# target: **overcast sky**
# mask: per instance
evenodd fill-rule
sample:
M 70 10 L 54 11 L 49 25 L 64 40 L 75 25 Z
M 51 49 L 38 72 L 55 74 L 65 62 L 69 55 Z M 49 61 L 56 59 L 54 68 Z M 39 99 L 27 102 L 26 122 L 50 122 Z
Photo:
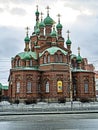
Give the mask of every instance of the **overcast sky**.
M 74 54 L 77 54 L 77 51 L 78 45 L 81 49 L 81 56 L 84 57 L 88 58 L 89 63 L 93 63 L 95 66 L 97 70 L 98 66 L 98 0 L 0 0 L 0 82 L 3 84 L 8 84 L 7 80 L 8 80 L 9 73 L 11 61 L 11 57 L 13 57 L 18 53 L 23 51 L 24 49 L 24 42 L 25 34 L 26 30 L 25 29 L 28 25 L 30 29 L 29 35 L 31 35 L 33 31 L 33 27 L 35 24 L 35 17 L 36 5 L 40 6 L 39 7 L 39 12 L 43 12 L 44 13 L 43 18 L 45 18 L 47 14 L 46 6 L 49 5 L 50 9 L 49 13 L 56 23 L 58 22 L 57 14 L 60 13 L 61 15 L 61 23 L 63 26 L 63 36 L 66 42 L 67 35 L 65 31 L 70 30 L 70 38 L 72 42 L 72 50 Z

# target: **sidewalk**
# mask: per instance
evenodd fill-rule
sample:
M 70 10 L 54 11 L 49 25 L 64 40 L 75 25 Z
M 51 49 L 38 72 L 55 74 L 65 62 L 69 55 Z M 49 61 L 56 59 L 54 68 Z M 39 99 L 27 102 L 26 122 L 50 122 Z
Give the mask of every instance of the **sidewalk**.
M 84 103 L 77 102 L 73 102 L 72 107 L 70 102 L 66 102 L 65 104 L 51 103 L 40 102 L 36 104 L 27 105 L 23 104 L 15 105 L 17 104 L 7 105 L 9 104 L 5 105 L 0 105 L 0 116 L 9 115 L 31 115 L 46 114 L 73 114 L 88 113 L 98 113 L 98 102 Z

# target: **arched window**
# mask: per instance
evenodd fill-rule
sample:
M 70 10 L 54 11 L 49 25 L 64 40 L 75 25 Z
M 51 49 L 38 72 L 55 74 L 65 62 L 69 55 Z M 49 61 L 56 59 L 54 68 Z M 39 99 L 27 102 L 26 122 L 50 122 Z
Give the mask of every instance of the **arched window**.
M 84 93 L 88 93 L 89 89 L 89 84 L 87 80 L 85 80 L 84 83 Z
M 18 66 L 21 66 L 21 60 L 19 58 L 18 62 Z
M 32 64 L 32 60 L 30 60 L 30 67 L 32 67 L 33 63 Z
M 19 59 L 20 60 L 16 60 L 15 65 L 17 67 L 21 66 L 21 60 Z
M 44 56 L 44 63 L 46 63 L 46 56 Z
M 64 61 L 61 59 L 63 59 L 61 53 L 59 56 L 59 62 L 60 62 Z
M 55 58 L 55 62 L 56 62 L 60 61 L 58 59 L 58 55 L 56 53 Z
M 20 91 L 20 82 L 17 82 L 16 85 L 16 92 L 19 93 Z
M 48 63 L 50 63 L 50 55 L 48 55 Z
M 32 84 L 29 80 L 27 83 L 27 93 L 31 93 L 32 91 Z
M 47 81 L 45 85 L 45 89 L 46 93 L 49 93 L 49 81 Z

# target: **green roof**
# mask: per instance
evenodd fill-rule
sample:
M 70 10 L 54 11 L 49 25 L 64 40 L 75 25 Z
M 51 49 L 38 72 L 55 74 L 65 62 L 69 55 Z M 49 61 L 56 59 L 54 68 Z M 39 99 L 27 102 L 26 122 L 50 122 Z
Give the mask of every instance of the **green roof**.
M 29 42 L 30 40 L 30 39 L 27 35 L 24 40 L 25 42 Z
M 35 31 L 35 34 L 37 34 L 37 36 L 40 32 L 39 28 L 38 27 Z
M 37 57 L 36 52 L 28 51 L 30 52 L 22 52 L 16 55 L 17 57 L 18 55 L 21 59 L 28 60 L 33 59 L 31 58 L 37 59 Z
M 58 29 L 62 29 L 62 24 L 58 23 L 56 27 Z
M 12 70 L 17 70 L 15 71 L 19 70 L 17 71 L 21 70 L 19 71 L 23 70 L 21 71 L 25 70 L 23 71 L 32 70 L 38 70 L 38 67 L 37 66 L 29 67 L 30 66 L 26 67 L 20 67 L 22 66 L 18 67 L 12 68 Z
M 57 31 L 56 33 L 55 28 L 53 28 L 53 30 L 50 35 L 53 37 L 57 36 Z
M 54 21 L 49 15 L 44 19 L 44 24 L 47 25 L 53 25 Z
M 73 54 L 71 55 L 71 59 L 78 57 L 77 56 Z
M 8 86 L 2 86 L 3 91 L 4 90 L 8 90 Z
M 44 28 L 45 26 L 45 25 L 43 21 L 42 20 L 39 24 L 39 28 Z
M 66 42 L 67 45 L 70 45 L 71 43 L 70 39 L 68 38 Z
M 39 16 L 39 12 L 38 9 L 35 13 L 36 16 Z
M 0 82 L 0 89 L 4 90 L 8 90 L 8 86 L 3 86 Z
M 80 69 L 73 69 L 72 72 L 93 72 L 93 71 Z
M 79 54 L 77 57 L 77 62 L 80 63 L 82 62 L 82 58 Z
M 51 54 L 49 55 L 53 55 L 59 50 L 65 55 L 68 53 L 66 51 L 61 49 L 61 48 L 53 46 L 45 50 L 41 53 L 40 54 L 39 56 L 41 56 L 47 51 Z

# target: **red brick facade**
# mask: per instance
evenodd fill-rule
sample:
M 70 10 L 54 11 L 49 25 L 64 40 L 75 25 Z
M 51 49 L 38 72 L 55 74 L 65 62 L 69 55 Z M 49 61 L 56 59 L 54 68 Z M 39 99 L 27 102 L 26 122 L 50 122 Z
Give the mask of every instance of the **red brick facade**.
M 94 71 L 93 73 L 94 68 L 93 65 L 89 65 L 86 58 L 82 58 L 80 55 L 80 51 L 78 52 L 78 56 L 72 54 L 71 47 L 71 42 L 69 38 L 69 31 L 68 34 L 68 38 L 66 42 L 66 49 L 64 46 L 64 39 L 62 36 L 62 26 L 60 22 L 60 18 L 58 18 L 58 23 L 56 26 L 56 31 L 54 26 L 53 28 L 54 21 L 49 15 L 49 11 L 47 11 L 47 17 L 43 20 L 39 21 L 39 15 L 38 8 L 35 14 L 36 14 L 36 24 L 34 28 L 34 31 L 30 37 L 30 39 L 28 35 L 28 27 L 27 30 L 27 35 L 25 39 L 25 47 L 24 52 L 18 54 L 11 60 L 12 68 L 10 69 L 9 84 L 9 95 L 12 100 L 18 99 L 21 100 L 32 99 L 41 100 L 52 101 L 56 101 L 61 98 L 66 98 L 68 101 L 71 98 L 78 100 L 85 97 L 92 99 L 95 99 L 95 90 Z M 71 95 L 73 97 L 70 97 L 70 93 Z

